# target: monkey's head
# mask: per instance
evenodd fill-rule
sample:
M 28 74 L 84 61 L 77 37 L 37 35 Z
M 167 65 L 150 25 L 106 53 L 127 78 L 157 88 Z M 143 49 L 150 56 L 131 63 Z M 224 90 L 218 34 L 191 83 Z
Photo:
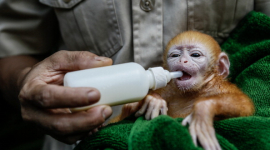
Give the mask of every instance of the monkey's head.
M 178 35 L 171 40 L 168 44 L 165 51 L 163 61 L 164 59 L 164 68 L 165 68 L 171 71 L 183 71 L 183 77 L 174 80 L 179 90 L 186 91 L 195 91 L 200 89 L 204 85 L 217 75 L 226 78 L 229 73 L 229 67 L 230 65 L 228 57 L 223 51 L 222 53 L 219 45 L 211 36 L 195 31 L 188 31 Z

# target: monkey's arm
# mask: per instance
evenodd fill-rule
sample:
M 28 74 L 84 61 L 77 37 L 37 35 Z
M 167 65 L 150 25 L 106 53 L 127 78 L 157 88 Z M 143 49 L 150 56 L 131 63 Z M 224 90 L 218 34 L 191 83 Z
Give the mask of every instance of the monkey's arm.
M 208 108 L 209 112 L 209 115 L 218 119 L 224 119 L 233 117 L 248 116 L 252 115 L 253 114 L 255 109 L 252 100 L 247 96 L 241 92 L 236 92 L 238 93 L 227 93 L 206 97 L 205 97 L 198 99 L 194 105 L 194 109 L 193 110 L 194 113 L 204 113 L 203 109 Z
M 228 94 L 221 94 L 213 96 L 205 97 L 198 99 L 194 105 L 193 113 L 188 116 L 183 120 L 182 125 L 186 125 L 189 124 L 189 130 L 192 137 L 193 142 L 197 147 L 197 138 L 204 149 L 209 149 L 222 149 L 221 148 L 217 140 L 215 135 L 215 131 L 213 125 L 213 121 L 216 116 L 218 119 L 222 119 L 234 117 L 247 116 L 254 114 L 254 106 L 251 100 L 243 93 L 239 92 L 240 93 Z

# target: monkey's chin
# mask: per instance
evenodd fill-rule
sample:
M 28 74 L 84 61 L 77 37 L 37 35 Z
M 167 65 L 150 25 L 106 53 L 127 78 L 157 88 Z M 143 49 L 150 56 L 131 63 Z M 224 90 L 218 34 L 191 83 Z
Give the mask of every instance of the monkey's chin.
M 176 81 L 175 82 L 179 90 L 183 90 L 184 91 L 192 89 L 194 86 L 194 82 L 189 80 L 184 80 L 184 81 L 176 79 Z
M 175 83 L 179 90 L 184 91 L 188 91 L 193 89 L 196 84 L 195 77 L 194 79 L 191 75 L 190 77 L 179 78 L 175 79 Z

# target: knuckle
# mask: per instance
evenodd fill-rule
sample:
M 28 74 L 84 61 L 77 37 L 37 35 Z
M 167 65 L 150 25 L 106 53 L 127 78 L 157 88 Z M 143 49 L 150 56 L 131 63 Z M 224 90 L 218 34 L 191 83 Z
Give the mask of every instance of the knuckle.
M 70 52 L 65 50 L 61 50 L 59 51 L 58 51 L 49 57 L 51 61 L 55 61 L 59 59 L 59 57 L 65 57 L 68 55 L 66 54 Z
M 46 107 L 50 106 L 51 104 L 51 100 L 50 102 L 51 96 L 51 92 L 48 90 L 44 90 L 41 95 L 42 96 L 36 95 L 36 97 L 35 98 L 41 106 Z
M 156 101 L 152 99 L 149 103 L 150 105 L 154 105 L 157 104 L 157 101 Z
M 52 55 L 52 58 L 58 59 L 60 57 L 65 57 L 72 52 L 65 50 L 61 50 L 57 52 Z
M 60 55 L 64 54 L 68 52 L 67 50 L 61 50 L 57 52 L 56 51 L 55 55 Z
M 75 61 L 78 57 L 78 55 L 75 55 L 82 52 L 73 53 L 69 53 L 71 52 L 67 53 L 67 59 L 68 63 L 71 63 Z
M 145 98 L 146 102 L 148 102 L 153 100 L 153 96 L 149 95 L 147 95 L 146 100 Z
M 33 86 L 34 83 L 32 82 L 28 82 L 24 84 L 21 89 L 19 93 L 18 97 L 20 101 L 22 100 L 29 99 L 29 95 L 31 95 L 31 90 Z
M 57 69 L 61 68 L 61 62 L 64 58 L 67 62 L 68 61 L 69 55 L 70 52 L 65 50 L 61 50 L 55 53 L 49 57 L 47 59 L 50 65 L 48 65 L 54 69 L 55 70 L 59 70 Z
M 91 62 L 95 61 L 95 59 L 96 55 L 87 51 L 80 51 L 76 53 L 77 54 L 72 56 L 74 57 L 70 59 L 72 60 L 70 61 L 81 60 L 76 62 L 80 63 L 80 66 L 87 67 L 85 66 L 89 66 L 89 62 Z
M 86 51 L 80 51 L 81 57 L 87 57 L 85 58 L 92 60 L 93 58 L 94 60 L 97 55 L 93 53 Z
M 90 60 L 95 59 L 95 57 L 96 55 L 90 52 L 86 51 L 79 51 L 77 57 L 80 58 L 85 58 L 85 60 Z
M 149 103 L 150 101 L 149 97 L 146 98 L 144 103 Z
M 163 107 L 167 107 L 167 104 L 165 100 L 161 100 L 161 103 Z

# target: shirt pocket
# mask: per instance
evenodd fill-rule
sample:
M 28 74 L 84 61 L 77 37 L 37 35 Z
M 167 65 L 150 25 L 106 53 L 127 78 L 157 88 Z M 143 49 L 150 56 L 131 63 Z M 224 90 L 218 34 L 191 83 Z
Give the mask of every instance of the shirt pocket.
M 114 0 L 38 0 L 42 3 L 51 7 L 53 7 L 57 16 L 62 36 L 68 50 L 87 50 L 101 56 L 111 57 L 114 54 L 123 46 L 122 38 L 120 32 L 116 12 L 115 14 Z
M 246 14 L 253 10 L 254 4 L 253 0 L 247 0 L 243 1 L 239 0 L 191 0 L 189 1 L 188 2 L 188 16 L 189 20 L 188 21 L 189 29 L 194 29 L 211 35 L 215 38 L 220 41 L 226 39 L 229 35 L 230 32 L 234 29 L 241 19 L 243 19 Z

